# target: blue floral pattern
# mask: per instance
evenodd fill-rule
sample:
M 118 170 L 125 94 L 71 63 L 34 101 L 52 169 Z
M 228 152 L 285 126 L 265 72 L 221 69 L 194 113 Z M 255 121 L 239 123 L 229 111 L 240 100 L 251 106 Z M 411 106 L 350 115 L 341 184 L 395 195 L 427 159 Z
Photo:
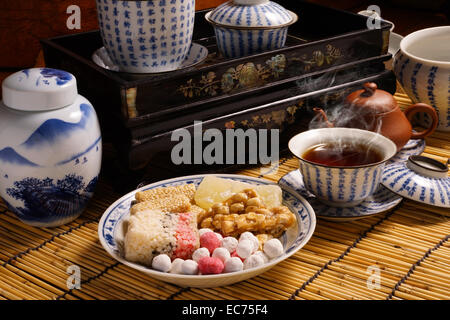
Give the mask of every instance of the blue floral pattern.
M 49 68 L 42 68 L 40 72 L 41 75 L 45 78 L 54 78 L 58 86 L 61 86 L 69 82 L 69 81 L 73 79 L 73 77 L 70 73 L 60 70 L 53 69 Z M 50 83 L 45 83 L 48 84 Z
M 96 176 L 86 185 L 83 177 L 75 174 L 67 174 L 64 178 L 56 180 L 49 178 L 41 179 L 29 177 L 19 181 L 15 181 L 13 187 L 6 189 L 6 193 L 13 198 L 23 202 L 23 207 L 10 207 L 21 220 L 29 222 L 44 222 L 49 223 L 69 217 L 74 216 L 78 216 L 85 208 L 95 189 L 98 179 Z

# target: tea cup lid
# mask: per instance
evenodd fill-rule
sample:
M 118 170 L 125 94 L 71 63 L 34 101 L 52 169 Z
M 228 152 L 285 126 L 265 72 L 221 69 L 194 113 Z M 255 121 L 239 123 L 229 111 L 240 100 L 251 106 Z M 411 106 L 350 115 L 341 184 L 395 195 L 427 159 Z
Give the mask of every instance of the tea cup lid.
M 381 183 L 390 190 L 406 198 L 424 203 L 429 205 L 447 208 L 450 208 L 450 195 L 447 190 L 450 184 L 450 177 L 448 177 L 448 165 L 433 159 L 423 156 L 414 155 L 409 157 L 407 161 L 394 162 L 386 166 L 382 178 Z
M 206 19 L 211 23 L 215 25 L 245 29 L 258 28 L 278 28 L 287 26 L 297 21 L 298 18 L 296 14 L 286 9 L 277 3 L 269 0 L 231 0 L 217 7 L 206 15 Z
M 78 95 L 76 79 L 73 75 L 65 71 L 48 68 L 32 68 L 20 71 L 13 74 L 8 77 L 3 81 L 2 86 L 3 104 L 12 109 L 24 111 L 46 111 L 61 108 L 72 104 L 76 99 Z

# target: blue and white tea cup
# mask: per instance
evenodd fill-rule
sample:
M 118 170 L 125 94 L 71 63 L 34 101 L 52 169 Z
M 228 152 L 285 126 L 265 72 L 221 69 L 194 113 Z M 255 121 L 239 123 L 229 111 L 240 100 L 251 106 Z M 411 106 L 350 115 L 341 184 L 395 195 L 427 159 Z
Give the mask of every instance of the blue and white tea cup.
M 408 95 L 415 103 L 422 102 L 430 105 L 434 107 L 439 117 L 439 123 L 436 130 L 450 132 L 450 26 L 443 26 L 420 30 L 412 33 L 401 40 L 400 44 L 400 48 L 394 56 L 393 70 L 398 80 Z M 431 122 L 429 116 L 423 114 L 420 118 L 420 123 L 427 128 Z
M 338 207 L 349 207 L 356 206 L 374 193 L 379 186 L 384 168 L 386 162 L 396 154 L 396 145 L 389 139 L 379 134 L 370 131 L 351 128 L 323 128 L 306 131 L 295 136 L 289 141 L 289 148 L 292 154 L 299 159 L 299 168 L 303 178 L 305 187 L 319 200 L 328 205 Z M 381 160 L 375 163 L 371 163 L 366 165 L 352 166 L 335 166 L 320 164 L 304 159 L 304 154 L 313 147 L 319 145 L 326 143 L 337 143 L 340 142 L 355 142 L 359 145 L 364 145 L 374 150 L 381 156 Z
M 195 0 L 124 1 L 120 0 L 96 0 L 100 30 L 104 46 L 113 62 L 120 67 L 120 71 L 134 73 L 154 73 L 172 71 L 179 68 L 187 56 L 191 47 L 195 15 Z

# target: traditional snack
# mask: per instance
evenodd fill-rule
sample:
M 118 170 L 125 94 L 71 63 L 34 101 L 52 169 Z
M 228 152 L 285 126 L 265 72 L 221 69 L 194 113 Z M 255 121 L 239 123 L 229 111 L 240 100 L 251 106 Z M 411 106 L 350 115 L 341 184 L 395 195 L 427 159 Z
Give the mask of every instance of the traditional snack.
M 220 246 L 221 242 L 217 236 L 216 233 L 212 232 L 206 232 L 208 233 L 204 233 L 200 238 L 200 243 L 201 247 L 207 248 L 211 254 L 216 248 L 217 248 Z
M 135 198 L 137 202 L 151 201 L 169 197 L 174 197 L 182 195 L 186 197 L 191 201 L 194 199 L 194 195 L 196 191 L 195 184 L 187 184 L 178 186 L 170 187 L 162 187 L 148 190 L 135 193 Z
M 177 214 L 154 210 L 141 210 L 130 216 L 128 227 L 124 242 L 125 258 L 130 261 L 137 262 L 150 266 L 154 257 L 159 254 L 166 254 L 173 259 L 177 258 L 188 259 L 199 246 L 196 215 L 189 213 L 183 213 Z
M 238 257 L 232 257 L 226 261 L 224 265 L 224 269 L 223 272 L 227 273 L 241 271 L 243 270 L 243 264 L 242 260 Z
M 139 211 L 148 210 L 159 210 L 163 212 L 170 213 L 191 212 L 191 202 L 189 198 L 183 195 L 178 195 L 171 197 L 165 197 L 157 198 L 150 200 L 136 203 L 131 207 L 130 214 L 133 215 Z
M 280 206 L 282 202 L 282 191 L 280 187 L 276 185 L 257 185 L 257 186 L 242 182 L 229 179 L 225 179 L 213 176 L 206 176 L 199 185 L 195 194 L 194 199 L 196 204 L 206 210 L 209 210 L 214 204 L 223 202 L 234 194 L 239 193 L 246 189 L 253 188 L 265 204 L 267 208 L 270 208 Z
M 275 258 L 279 256 L 283 253 L 283 246 L 279 240 L 277 239 L 270 239 L 272 240 L 268 240 L 264 245 L 264 253 L 270 258 Z
M 258 249 L 258 251 L 254 253 L 254 255 L 258 255 L 261 256 L 262 260 L 263 258 L 264 263 L 265 263 L 269 262 L 270 258 L 262 251 L 259 251 Z
M 227 249 L 222 247 L 217 247 L 213 252 L 212 257 L 220 258 L 219 259 L 223 262 L 225 263 L 226 260 L 230 258 L 230 253 Z
M 238 240 L 236 238 L 232 237 L 225 237 L 222 242 L 222 247 L 226 248 L 230 253 L 231 253 L 235 251 L 238 244 Z
M 265 263 L 264 262 L 263 258 L 259 255 L 253 254 L 244 261 L 244 270 L 261 266 Z
M 269 240 L 273 238 L 273 235 L 267 234 L 257 234 L 256 236 L 258 240 L 259 244 L 259 250 L 263 250 L 264 243 Z
M 247 183 L 206 176 L 197 191 L 194 184 L 152 189 L 136 193 L 136 202 L 131 208 L 127 232 L 125 236 L 124 247 L 125 259 L 147 265 L 158 271 L 189 275 L 206 274 L 216 274 L 224 272 L 234 272 L 257 267 L 280 255 L 284 251 L 281 242 L 276 238 L 295 223 L 295 215 L 286 207 L 281 205 L 281 189 L 275 185 L 254 186 Z
M 210 256 L 210 252 L 209 249 L 205 248 L 206 247 L 201 247 L 194 251 L 192 255 L 192 259 L 197 262 L 202 258 L 204 257 L 208 257 Z
M 170 257 L 166 254 L 162 254 L 155 256 L 152 261 L 152 267 L 156 270 L 158 270 L 162 272 L 167 272 L 171 269 L 172 263 Z
M 223 262 L 220 259 L 212 257 L 203 257 L 203 258 L 199 260 L 198 265 L 199 271 L 203 274 L 218 274 L 223 272 L 224 266 Z
M 251 241 L 253 245 L 252 252 L 252 253 L 257 251 L 259 247 L 259 242 L 258 238 L 252 233 L 247 231 L 243 233 L 242 233 L 239 238 L 239 241 L 245 240 L 246 239 Z
M 252 253 L 253 251 L 253 246 L 254 248 L 252 241 L 247 239 L 245 239 L 241 241 L 240 240 L 236 249 L 236 252 L 238 256 L 244 259 L 248 258 Z
M 176 258 L 176 259 L 172 261 L 171 270 L 170 268 L 170 273 L 179 274 L 183 273 L 182 272 L 181 267 L 183 263 L 186 260 L 184 260 L 180 258 Z
M 234 194 L 222 203 L 216 203 L 208 210 L 198 215 L 199 226 L 202 228 L 209 228 L 220 232 L 226 236 L 237 236 L 247 231 L 258 234 L 269 234 L 274 237 L 278 237 L 295 222 L 295 216 L 286 206 L 280 206 L 271 208 L 267 208 L 262 200 L 254 189 L 245 189 L 240 192 Z
M 183 274 L 190 275 L 194 275 L 198 274 L 199 268 L 198 269 L 198 264 L 197 262 L 190 259 L 188 259 L 183 262 L 181 266 L 181 271 Z

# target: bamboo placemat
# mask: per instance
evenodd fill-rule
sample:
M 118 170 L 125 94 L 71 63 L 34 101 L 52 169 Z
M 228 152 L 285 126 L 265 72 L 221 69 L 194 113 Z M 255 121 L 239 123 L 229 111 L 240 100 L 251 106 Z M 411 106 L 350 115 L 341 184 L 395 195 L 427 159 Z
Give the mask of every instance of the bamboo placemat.
M 394 210 L 363 219 L 344 223 L 327 222 L 319 219 L 314 235 L 306 246 L 288 259 L 259 276 L 230 286 L 207 289 L 183 288 L 154 279 L 115 261 L 103 249 L 98 240 L 97 231 L 98 221 L 105 209 L 119 197 L 106 183 L 100 183 L 95 195 L 85 213 L 70 224 L 52 229 L 31 227 L 23 224 L 0 201 L 0 299 L 196 299 L 275 299 L 279 300 L 330 299 L 450 299 L 450 210 L 434 208 L 404 199 Z M 436 133 L 427 140 L 426 155 L 445 163 L 450 156 L 450 134 Z M 291 158 L 282 158 L 277 169 L 261 174 L 260 169 L 244 170 L 236 173 L 263 177 L 269 180 L 276 181 L 285 174 L 297 168 L 297 161 Z M 81 289 L 67 289 L 68 269 L 72 264 L 81 268 Z M 403 108 L 411 103 L 405 94 L 398 92 L 395 98 Z M 377 274 L 380 281 L 378 286 L 372 280 Z

